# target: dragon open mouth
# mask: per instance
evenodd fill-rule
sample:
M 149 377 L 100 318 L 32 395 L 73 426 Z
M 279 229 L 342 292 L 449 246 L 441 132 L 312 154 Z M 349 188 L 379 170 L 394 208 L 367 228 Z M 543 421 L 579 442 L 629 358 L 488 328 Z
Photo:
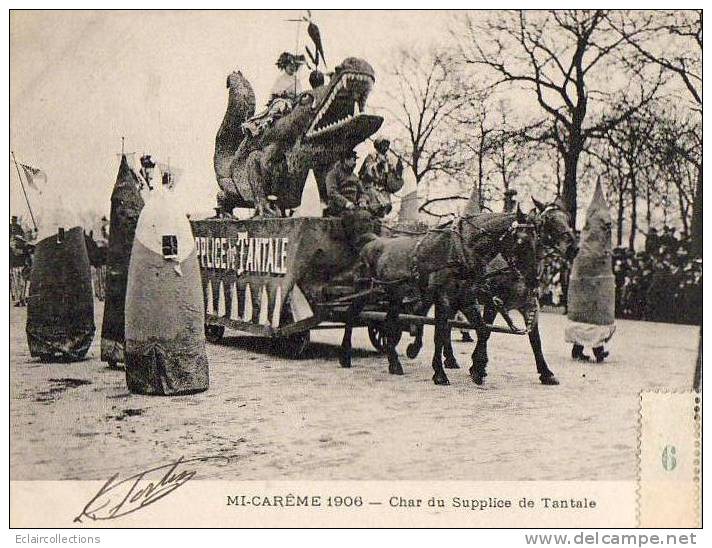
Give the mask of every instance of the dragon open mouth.
M 345 125 L 362 114 L 366 106 L 366 102 L 374 82 L 373 76 L 365 73 L 348 71 L 339 74 L 337 83 L 333 85 L 320 107 L 311 125 L 306 133 L 306 137 L 317 137 L 328 133 Z

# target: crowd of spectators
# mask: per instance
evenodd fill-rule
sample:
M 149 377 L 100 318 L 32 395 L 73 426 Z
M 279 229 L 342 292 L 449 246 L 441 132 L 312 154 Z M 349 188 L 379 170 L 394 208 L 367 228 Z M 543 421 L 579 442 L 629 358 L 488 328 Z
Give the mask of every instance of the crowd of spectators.
M 693 324 L 700 324 L 702 316 L 702 260 L 691 253 L 689 239 L 677 237 L 674 228 L 665 227 L 660 235 L 652 228 L 647 236 L 644 250 L 636 251 L 621 247 L 614 248 L 612 264 L 616 290 L 615 303 L 615 317 L 628 319 Z M 556 256 L 545 261 L 542 277 L 542 304 L 565 307 L 569 266 Z

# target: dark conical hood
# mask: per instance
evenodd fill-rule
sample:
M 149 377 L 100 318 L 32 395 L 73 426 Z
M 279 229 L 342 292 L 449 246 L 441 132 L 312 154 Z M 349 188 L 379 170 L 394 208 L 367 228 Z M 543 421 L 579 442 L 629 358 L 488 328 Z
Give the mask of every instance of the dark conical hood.
M 82 227 L 66 228 L 63 241 L 59 242 L 56 234 L 39 241 L 36 245 L 30 277 L 30 293 L 28 299 L 26 330 L 30 356 L 51 357 L 58 353 L 66 359 L 75 361 L 83 358 L 89 350 L 95 331 L 91 270 Z
M 128 186 L 132 186 L 138 192 L 139 181 L 134 171 L 129 164 L 126 155 L 122 154 L 120 165 L 119 167 L 113 192 L 116 193 L 121 188 Z
M 126 154 L 122 156 L 111 200 L 110 226 L 107 259 L 106 297 L 102 327 L 101 359 L 110 363 L 123 362 L 124 324 L 124 315 L 126 288 L 129 263 L 138 217 L 144 206 L 144 201 L 140 194 L 138 177 L 127 161 Z
M 132 175 L 132 171 L 128 163 L 126 154 L 122 154 L 121 160 L 117 177 L 117 183 L 120 181 L 126 180 Z

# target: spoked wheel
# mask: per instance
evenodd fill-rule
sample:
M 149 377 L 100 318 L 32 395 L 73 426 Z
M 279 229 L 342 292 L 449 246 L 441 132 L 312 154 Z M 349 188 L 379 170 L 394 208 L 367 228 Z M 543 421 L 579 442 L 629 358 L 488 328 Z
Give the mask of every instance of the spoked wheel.
M 371 324 L 367 325 L 369 339 L 374 348 L 380 353 L 384 353 L 386 350 L 386 339 L 388 335 L 387 331 L 381 323 Z M 402 331 L 399 330 L 395 335 L 393 342 L 393 346 L 397 346 L 402 337 Z
M 205 332 L 206 340 L 211 343 L 217 344 L 222 340 L 224 333 L 225 327 L 221 325 L 209 324 L 205 324 Z
M 291 358 L 300 358 L 306 350 L 310 341 L 310 331 L 306 330 L 286 337 L 278 337 L 274 339 L 274 350 L 281 355 Z

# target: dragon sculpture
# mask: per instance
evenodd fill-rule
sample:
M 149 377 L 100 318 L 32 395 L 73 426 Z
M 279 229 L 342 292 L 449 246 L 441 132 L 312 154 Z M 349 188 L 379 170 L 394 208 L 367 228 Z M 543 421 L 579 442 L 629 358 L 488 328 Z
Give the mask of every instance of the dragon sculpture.
M 228 98 L 227 111 L 216 136 L 214 167 L 220 190 L 218 204 L 222 212 L 229 213 L 236 207 L 255 208 L 257 216 L 273 213 L 266 197 L 276 195 L 277 207 L 282 210 L 300 206 L 302 192 L 310 169 L 314 172 L 322 201 L 326 201 L 325 174 L 332 164 L 377 131 L 383 122 L 383 117 L 363 113 L 375 79 L 373 69 L 369 63 L 361 59 L 349 57 L 336 67 L 329 80 L 323 85 L 300 93 L 294 100 L 292 109 L 255 135 L 243 130 L 242 124 L 253 116 L 255 111 L 255 94 L 250 84 L 240 72 L 232 72 L 227 78 Z

